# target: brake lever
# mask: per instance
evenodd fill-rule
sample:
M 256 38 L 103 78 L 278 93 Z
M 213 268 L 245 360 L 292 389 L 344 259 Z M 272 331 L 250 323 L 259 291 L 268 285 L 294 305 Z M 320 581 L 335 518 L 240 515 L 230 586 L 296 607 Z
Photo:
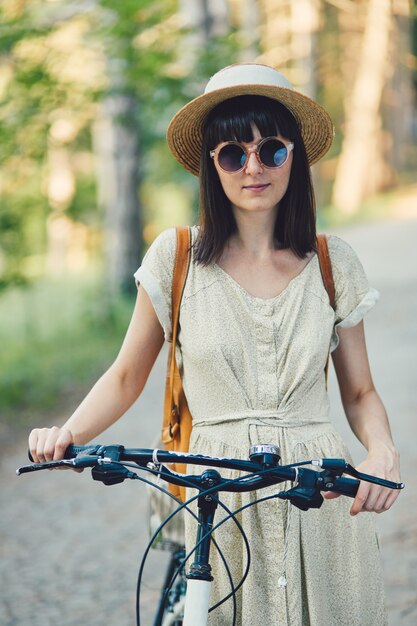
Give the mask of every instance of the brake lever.
M 35 463 L 21 467 L 16 470 L 16 473 L 18 476 L 22 474 L 41 470 L 48 469 L 53 469 L 58 467 L 67 466 L 71 467 L 71 468 L 75 467 L 75 462 L 74 464 L 75 459 L 68 460 L 64 460 L 45 462 L 39 463 Z
M 405 487 L 405 483 L 398 483 L 377 477 L 360 472 L 354 468 L 354 467 L 343 459 L 318 459 L 312 461 L 312 464 L 332 471 L 336 475 L 340 476 L 344 473 L 358 479 L 392 489 L 400 490 Z
M 356 470 L 356 469 L 349 465 L 349 469 L 345 473 L 364 481 L 375 484 L 392 489 L 399 490 L 404 489 L 405 485 L 404 483 L 398 483 L 377 477 L 360 472 Z
M 15 472 L 18 476 L 22 474 L 45 469 L 53 469 L 61 467 L 69 467 L 72 469 L 81 469 L 87 467 L 93 467 L 100 462 L 100 458 L 96 455 L 80 455 L 71 459 L 65 459 L 54 461 L 50 461 L 39 463 L 35 463 L 18 468 Z

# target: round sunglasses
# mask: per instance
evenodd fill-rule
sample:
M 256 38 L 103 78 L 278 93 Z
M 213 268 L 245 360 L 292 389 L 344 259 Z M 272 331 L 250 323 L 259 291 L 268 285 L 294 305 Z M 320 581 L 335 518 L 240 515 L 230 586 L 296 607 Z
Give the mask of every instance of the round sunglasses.
M 263 139 L 255 146 L 248 148 L 236 141 L 229 141 L 221 144 L 214 149 L 210 151 L 211 158 L 216 159 L 219 166 L 224 172 L 231 173 L 238 173 L 244 169 L 251 153 L 255 153 L 258 160 L 261 165 L 272 169 L 281 167 L 285 164 L 289 157 L 290 152 L 294 149 L 294 142 L 287 143 L 276 137 L 268 137 Z

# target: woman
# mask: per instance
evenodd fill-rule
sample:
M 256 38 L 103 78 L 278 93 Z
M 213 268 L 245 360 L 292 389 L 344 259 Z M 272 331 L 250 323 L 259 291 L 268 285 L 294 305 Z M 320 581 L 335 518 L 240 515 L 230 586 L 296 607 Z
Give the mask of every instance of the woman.
M 193 423 L 190 450 L 214 455 L 247 457 L 250 444 L 266 442 L 279 444 L 284 463 L 304 458 L 349 457 L 346 447 L 330 422 L 324 368 L 331 349 L 344 408 L 351 427 L 368 452 L 359 470 L 399 481 L 399 463 L 383 405 L 373 385 L 367 358 L 362 318 L 378 299 L 375 291 L 369 288 L 361 265 L 351 247 L 336 237 L 328 238 L 336 293 L 334 311 L 323 284 L 315 248 L 315 207 L 308 166 L 320 159 L 330 147 L 334 130 L 330 118 L 318 104 L 296 92 L 282 75 L 267 66 L 247 64 L 228 67 L 211 78 L 203 95 L 186 105 L 173 119 L 168 130 L 168 143 L 175 157 L 189 171 L 200 176 L 201 200 L 200 228 L 192 228 L 192 260 L 181 305 L 178 358 Z M 353 504 L 331 495 L 321 509 L 302 513 L 284 503 L 274 501 L 247 509 L 241 517 L 253 556 L 249 577 L 238 597 L 239 625 L 258 624 L 376 626 L 386 623 L 379 551 L 372 518 L 365 511 L 381 512 L 391 507 L 397 493 L 362 483 Z M 137 304 L 123 345 L 117 359 L 62 428 L 33 430 L 28 441 L 34 458 L 40 461 L 60 458 L 69 443 L 86 443 L 119 418 L 139 395 L 165 339 L 171 339 L 170 300 L 175 247 L 174 229 L 161 234 L 151 247 L 136 275 L 138 286 Z M 216 535 L 237 582 L 246 564 L 241 540 L 232 523 Z M 216 601 L 229 591 L 228 579 L 213 550 L 214 587 L 212 601 Z M 231 624 L 230 601 L 212 614 L 210 625 Z M 255 496 L 229 494 L 222 499 L 233 510 Z

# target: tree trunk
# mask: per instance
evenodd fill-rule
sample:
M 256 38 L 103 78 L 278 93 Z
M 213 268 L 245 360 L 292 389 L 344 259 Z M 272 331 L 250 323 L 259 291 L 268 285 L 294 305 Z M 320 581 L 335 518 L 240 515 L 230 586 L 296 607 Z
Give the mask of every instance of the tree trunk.
M 394 173 L 405 170 L 412 159 L 410 150 L 413 134 L 413 126 L 417 124 L 417 120 L 412 83 L 412 73 L 409 62 L 412 52 L 411 46 L 410 13 L 410 5 L 408 0 L 396 0 L 394 7 L 393 34 L 390 50 L 390 68 L 391 78 L 387 89 L 386 106 L 386 126 L 390 136 L 390 149 L 387 155 L 387 159 Z
M 261 46 L 263 53 L 259 58 L 260 62 L 270 65 L 283 72 L 296 88 L 306 95 L 314 99 L 316 95 L 316 64 L 317 34 L 320 24 L 322 8 L 321 0 L 303 0 L 280 2 L 273 0 L 262 0 Z M 321 189 L 320 181 L 313 168 L 313 181 L 317 196 L 320 202 Z
M 319 27 L 321 11 L 321 0 L 307 0 L 287 1 L 278 3 L 274 0 L 262 0 L 261 46 L 262 50 L 259 60 L 276 68 L 284 73 L 294 85 L 307 95 L 314 98 L 316 90 L 315 63 L 316 38 Z
M 93 137 L 97 162 L 98 204 L 104 210 L 105 222 L 105 278 L 108 291 L 111 295 L 121 292 L 128 292 L 134 289 L 133 273 L 139 265 L 142 240 L 141 231 L 140 209 L 138 191 L 138 130 L 136 120 L 137 101 L 133 95 L 128 95 L 119 90 L 104 99 L 102 106 L 102 115 L 93 128 Z
M 357 212 L 367 192 L 371 191 L 370 184 L 375 185 L 381 164 L 378 160 L 381 150 L 381 119 L 379 113 L 380 104 L 387 71 L 387 65 L 392 12 L 390 0 L 369 0 L 364 35 L 351 97 L 348 102 L 346 113 L 345 136 L 338 162 L 333 193 L 333 204 L 338 210 L 347 215 Z
M 317 33 L 319 29 L 321 8 L 320 0 L 300 0 L 291 4 L 291 51 L 293 70 L 293 81 L 300 87 L 304 94 L 312 98 L 316 98 L 316 76 L 315 65 L 316 55 Z
M 190 69 L 194 66 L 197 55 L 201 53 L 202 49 L 209 45 L 211 39 L 216 36 L 226 35 L 229 29 L 228 4 L 226 0 L 179 0 L 179 11 L 181 18 L 182 25 L 187 30 L 183 40 L 181 54 L 181 61 L 186 67 Z
M 273 0 L 259 0 L 261 18 L 260 31 L 260 42 L 261 54 L 258 58 L 259 62 L 272 66 L 285 73 L 289 66 L 289 62 L 291 58 L 290 35 L 291 9 L 291 2 L 287 0 L 280 2 Z
M 248 62 L 254 62 L 259 53 L 259 26 L 260 22 L 259 7 L 257 0 L 239 0 L 235 9 L 236 17 L 235 21 L 240 31 L 241 47 L 239 54 L 239 61 L 243 63 Z

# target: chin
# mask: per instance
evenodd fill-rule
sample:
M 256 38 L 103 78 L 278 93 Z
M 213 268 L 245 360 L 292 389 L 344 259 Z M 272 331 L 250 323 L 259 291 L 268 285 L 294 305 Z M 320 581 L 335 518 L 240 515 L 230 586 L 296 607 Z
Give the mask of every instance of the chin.
M 256 204 L 246 208 L 246 210 L 257 213 L 265 213 L 274 212 L 278 209 L 278 204 L 269 205 L 261 204 Z

